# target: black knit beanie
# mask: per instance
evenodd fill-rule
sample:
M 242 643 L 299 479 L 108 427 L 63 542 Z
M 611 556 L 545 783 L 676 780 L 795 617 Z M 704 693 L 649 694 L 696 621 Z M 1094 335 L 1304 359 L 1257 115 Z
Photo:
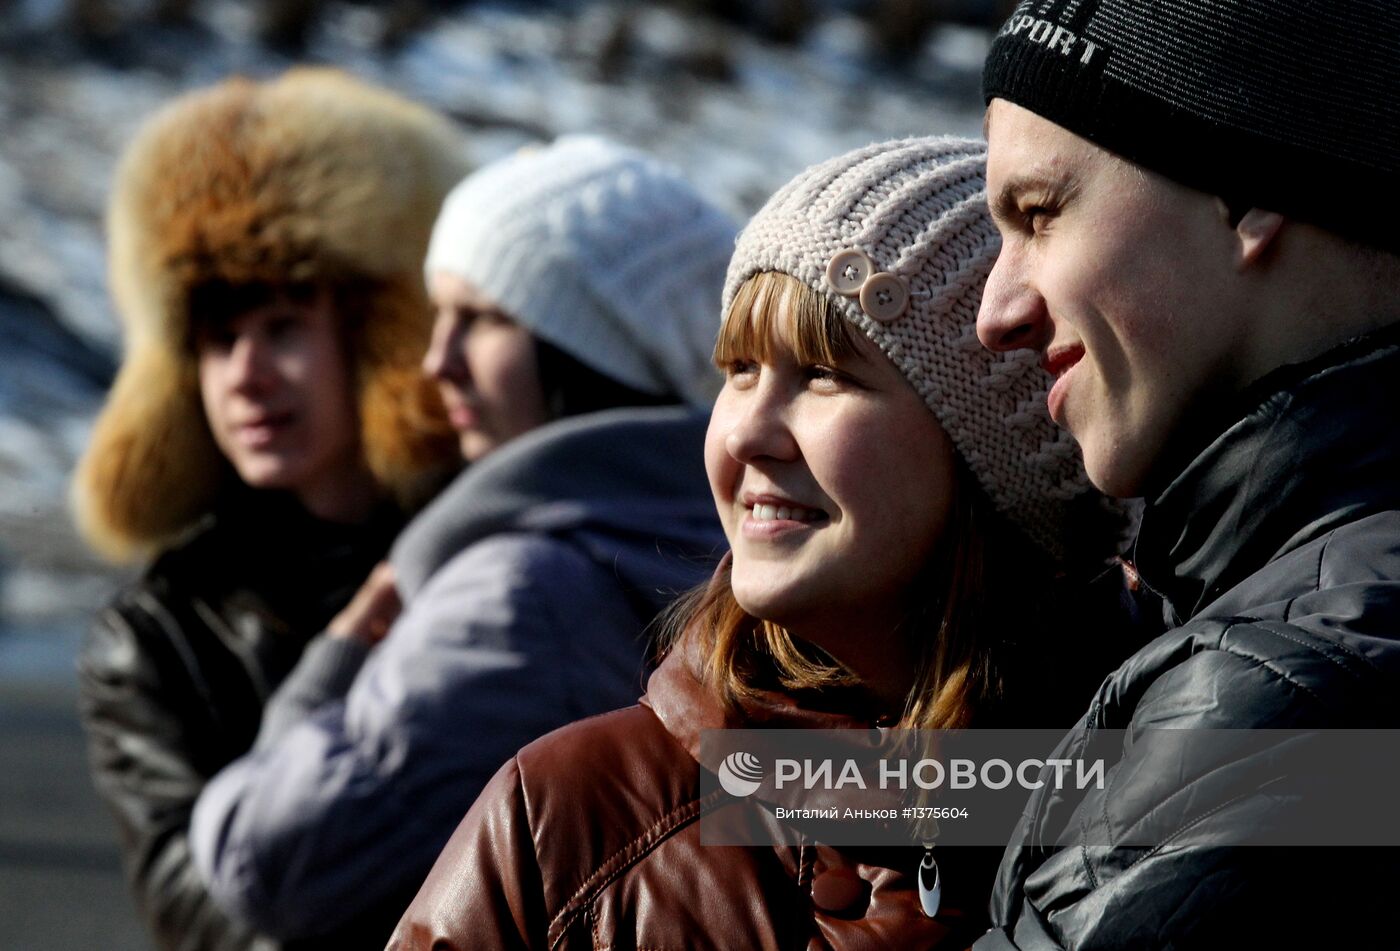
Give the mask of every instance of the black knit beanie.
M 984 98 L 1009 100 L 1121 156 L 1182 183 L 1223 197 L 1234 206 L 1270 209 L 1368 244 L 1394 250 L 1400 243 L 1400 0 L 1022 0 L 993 42 L 983 74 Z

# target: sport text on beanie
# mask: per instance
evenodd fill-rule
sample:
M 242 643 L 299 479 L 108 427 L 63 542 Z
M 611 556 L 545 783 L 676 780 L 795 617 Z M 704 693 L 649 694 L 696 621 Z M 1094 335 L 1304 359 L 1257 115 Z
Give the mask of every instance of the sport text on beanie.
M 1182 183 L 1221 196 L 1236 205 L 1276 211 L 1378 247 L 1400 248 L 1393 220 L 1400 207 L 1400 95 L 1400 3 L 1383 0 L 1022 0 L 993 42 L 982 77 L 984 98 L 1011 101 L 1110 151 Z

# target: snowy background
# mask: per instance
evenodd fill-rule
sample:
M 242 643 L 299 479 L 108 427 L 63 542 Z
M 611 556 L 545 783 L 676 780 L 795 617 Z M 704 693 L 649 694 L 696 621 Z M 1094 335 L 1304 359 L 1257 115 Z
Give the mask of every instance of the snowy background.
M 106 297 L 101 220 L 110 175 L 123 144 L 143 117 L 172 96 L 236 72 L 268 77 L 296 62 L 328 62 L 432 104 L 463 124 L 478 163 L 563 132 L 596 130 L 651 150 L 682 167 L 705 189 L 742 216 L 803 166 L 873 140 L 911 134 L 980 134 L 979 76 L 996 0 L 884 1 L 885 22 L 874 15 L 882 0 L 773 0 L 751 3 L 474 3 L 446 10 L 421 6 L 422 0 L 364 5 L 324 3 L 280 52 L 268 44 L 267 10 L 233 0 L 0 0 L 0 803 L 0 948 L 142 946 L 120 893 L 106 816 L 94 816 L 71 712 L 73 657 L 88 617 L 124 576 L 88 556 L 70 527 L 65 508 L 66 481 L 118 360 L 117 324 Z M 701 9 L 729 7 L 728 21 Z M 35 751 L 48 743 L 58 761 Z
M 191 3 L 189 21 L 175 26 L 152 24 L 145 4 L 107 1 L 105 30 L 89 37 L 68 25 L 75 2 L 0 0 L 0 312 L 0 673 L 67 674 L 76 631 L 111 586 L 113 576 L 87 556 L 69 529 L 64 507 L 65 483 L 117 357 L 116 323 L 105 293 L 101 215 L 115 158 L 139 121 L 167 98 L 238 72 L 264 77 L 305 59 L 333 63 L 439 107 L 468 128 L 475 159 L 482 163 L 529 142 L 571 131 L 598 130 L 661 154 L 740 214 L 751 213 L 769 192 L 807 164 L 880 138 L 935 132 L 980 135 L 978 77 L 989 36 L 983 28 L 935 25 L 917 51 L 904 58 L 885 50 L 856 3 L 808 4 L 806 31 L 797 43 L 780 44 L 719 21 L 659 4 L 477 4 L 443 15 L 387 50 L 392 8 L 328 4 L 313 23 L 304 54 L 274 53 L 256 41 L 256 10 L 235 2 Z M 956 10 L 966 20 L 981 12 L 974 3 Z

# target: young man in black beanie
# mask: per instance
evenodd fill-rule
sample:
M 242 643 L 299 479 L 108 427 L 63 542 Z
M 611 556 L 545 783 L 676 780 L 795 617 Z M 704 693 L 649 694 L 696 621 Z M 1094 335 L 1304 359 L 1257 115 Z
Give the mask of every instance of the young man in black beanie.
M 983 949 L 1287 946 L 1395 947 L 1388 894 L 1400 880 L 1400 852 L 1390 848 L 1332 848 L 1325 832 L 1315 848 L 1244 847 L 1244 841 L 1295 842 L 1307 838 L 1292 820 L 1315 821 L 1304 786 L 1318 779 L 1280 756 L 1272 773 L 1248 774 L 1201 743 L 1172 758 L 1141 738 L 1142 730 L 1395 728 L 1400 722 L 1400 258 L 1400 7 L 1391 0 L 1023 0 L 997 36 L 986 65 L 989 202 L 1005 241 L 979 315 L 979 337 L 993 351 L 1033 349 L 1054 378 L 1047 409 L 1081 443 L 1091 479 L 1111 495 L 1147 499 L 1134 559 L 1142 581 L 1164 597 L 1173 629 L 1132 657 L 1103 685 L 1068 749 L 1106 730 L 1125 729 L 1103 788 L 1071 801 L 1037 794 L 1004 860 Z

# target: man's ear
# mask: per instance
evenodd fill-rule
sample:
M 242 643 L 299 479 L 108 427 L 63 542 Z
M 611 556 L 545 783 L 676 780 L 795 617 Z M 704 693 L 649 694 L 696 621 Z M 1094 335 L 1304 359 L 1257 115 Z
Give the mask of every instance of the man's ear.
M 1272 247 L 1285 222 L 1284 216 L 1278 213 L 1252 207 L 1246 208 L 1221 204 L 1228 222 L 1234 232 L 1238 248 L 1237 267 L 1242 270 L 1256 264 Z

